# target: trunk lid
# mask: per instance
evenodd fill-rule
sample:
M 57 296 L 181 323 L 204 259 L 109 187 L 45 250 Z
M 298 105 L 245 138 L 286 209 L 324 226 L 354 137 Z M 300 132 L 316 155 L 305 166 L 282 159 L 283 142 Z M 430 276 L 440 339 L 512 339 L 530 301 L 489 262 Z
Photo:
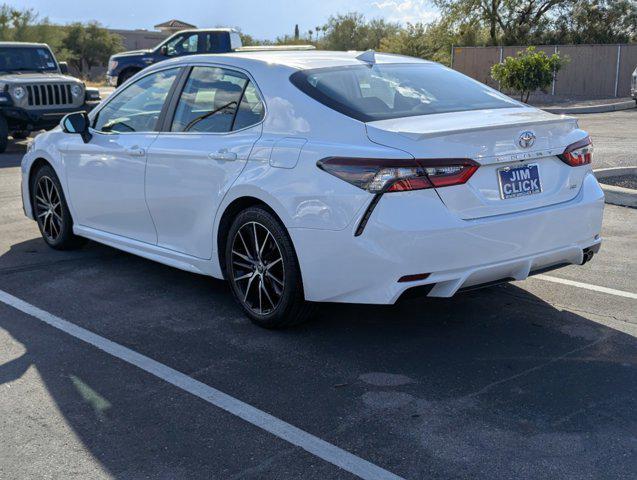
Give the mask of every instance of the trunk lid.
M 481 165 L 466 184 L 437 188 L 439 196 L 449 209 L 465 220 L 510 213 L 568 201 L 576 196 L 579 191 L 585 175 L 590 167 L 571 167 L 561 161 L 556 155 L 563 153 L 565 147 L 585 137 L 586 133 L 578 129 L 575 118 L 555 115 L 530 107 L 517 107 L 503 109 L 483 110 L 436 114 L 370 122 L 366 124 L 368 137 L 376 143 L 403 150 L 419 159 L 468 158 L 475 160 Z M 531 195 L 502 199 L 499 169 L 513 168 L 524 165 L 536 165 L 541 191 Z M 530 131 L 535 137 L 534 142 L 526 148 L 520 145 L 520 137 Z

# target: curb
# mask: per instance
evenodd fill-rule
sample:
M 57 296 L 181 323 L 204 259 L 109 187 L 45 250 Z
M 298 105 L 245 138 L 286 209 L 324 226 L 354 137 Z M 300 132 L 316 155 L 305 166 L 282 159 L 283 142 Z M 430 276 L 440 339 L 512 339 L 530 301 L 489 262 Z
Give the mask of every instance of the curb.
M 538 107 L 547 112 L 557 114 L 577 114 L 598 113 L 602 113 L 625 110 L 631 109 L 636 107 L 636 100 L 628 100 L 624 101 L 599 105 L 565 107 L 556 106 L 543 108 Z
M 600 183 L 600 185 L 605 194 L 605 203 L 633 208 L 637 208 L 637 190 L 610 185 L 602 183 L 603 179 L 629 174 L 637 175 L 637 167 L 614 167 L 610 168 L 595 169 L 593 172 Z

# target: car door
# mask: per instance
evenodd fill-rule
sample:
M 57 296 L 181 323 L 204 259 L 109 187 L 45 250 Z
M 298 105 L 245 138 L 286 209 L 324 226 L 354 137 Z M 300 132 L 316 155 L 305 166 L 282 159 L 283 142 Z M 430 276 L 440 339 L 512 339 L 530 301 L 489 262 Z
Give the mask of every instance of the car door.
M 77 135 L 68 135 L 61 147 L 67 178 L 68 195 L 76 224 L 152 244 L 156 243 L 157 235 L 145 201 L 144 182 L 147 149 L 157 136 L 157 125 L 166 100 L 180 69 L 172 68 L 148 74 L 118 93 L 93 117 L 91 130 L 92 138 L 87 144 Z
M 264 105 L 254 83 L 243 72 L 212 66 L 195 66 L 182 81 L 184 85 L 179 95 L 173 95 L 172 114 L 166 115 L 165 130 L 160 133 L 148 152 L 146 179 L 146 200 L 157 230 L 159 246 L 200 258 L 211 259 L 213 244 L 213 224 L 218 206 L 228 189 L 244 168 L 253 146 L 261 135 Z

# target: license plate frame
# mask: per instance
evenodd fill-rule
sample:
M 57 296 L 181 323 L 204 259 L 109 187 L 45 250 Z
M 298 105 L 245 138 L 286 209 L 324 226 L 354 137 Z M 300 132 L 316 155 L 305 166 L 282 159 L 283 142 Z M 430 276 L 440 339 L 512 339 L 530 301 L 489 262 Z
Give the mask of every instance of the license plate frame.
M 542 193 L 542 186 L 538 163 L 531 163 L 522 165 L 508 166 L 497 169 L 497 173 L 500 196 L 502 200 L 517 198 L 526 197 Z M 518 172 L 519 171 L 529 171 L 529 178 L 518 177 L 509 179 L 503 178 L 503 173 Z M 510 186 L 515 183 L 521 187 L 524 181 L 531 181 L 531 188 L 526 190 L 522 189 L 516 189 L 512 187 L 507 191 L 506 186 Z M 533 180 L 537 181 L 537 187 L 533 187 Z

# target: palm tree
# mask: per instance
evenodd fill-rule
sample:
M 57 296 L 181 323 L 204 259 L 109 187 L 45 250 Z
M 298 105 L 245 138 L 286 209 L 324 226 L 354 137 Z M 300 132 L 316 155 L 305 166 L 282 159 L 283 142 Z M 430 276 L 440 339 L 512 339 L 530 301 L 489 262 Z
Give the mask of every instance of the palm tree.
M 321 29 L 320 25 L 315 27 L 316 37 L 317 42 L 319 39 L 319 33 Z
M 309 37 L 310 43 L 312 40 L 313 30 L 309 29 L 311 30 L 308 30 Z

